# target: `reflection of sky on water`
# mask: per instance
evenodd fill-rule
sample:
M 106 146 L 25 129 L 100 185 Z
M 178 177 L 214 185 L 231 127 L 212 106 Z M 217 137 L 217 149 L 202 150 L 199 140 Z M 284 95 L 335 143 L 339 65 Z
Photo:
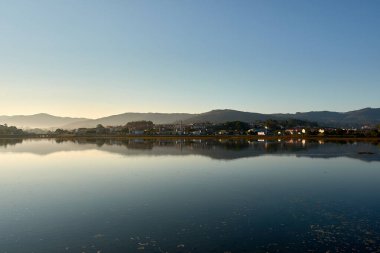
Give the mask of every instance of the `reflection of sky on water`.
M 133 149 L 133 152 L 143 152 L 138 155 L 121 155 L 117 152 L 104 152 L 92 144 L 52 143 L 41 141 L 37 142 L 25 142 L 7 148 L 7 152 L 0 152 L 1 169 L 0 188 L 0 239 L 3 251 L 14 252 L 126 252 L 233 252 L 256 251 L 305 252 L 310 249 L 319 252 L 346 252 L 355 249 L 362 252 L 379 250 L 380 228 L 380 209 L 378 196 L 380 172 L 377 162 L 369 163 L 342 157 L 330 159 L 311 159 L 305 156 L 257 156 L 231 160 L 218 160 L 198 155 L 150 155 L 139 149 Z M 46 156 L 35 155 L 29 148 L 40 146 L 40 150 L 60 148 Z M 126 146 L 115 146 L 127 150 Z M 230 152 L 242 152 L 238 149 Z

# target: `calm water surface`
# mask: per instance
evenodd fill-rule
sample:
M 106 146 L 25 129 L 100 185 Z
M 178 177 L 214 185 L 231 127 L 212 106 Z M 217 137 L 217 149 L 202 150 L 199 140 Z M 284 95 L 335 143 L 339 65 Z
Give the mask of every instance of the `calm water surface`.
M 70 141 L 42 140 L 0 140 L 0 252 L 84 252 L 88 253 L 127 252 L 380 252 L 380 147 L 378 143 L 325 143 L 298 141 L 293 142 L 203 141 L 90 140 Z

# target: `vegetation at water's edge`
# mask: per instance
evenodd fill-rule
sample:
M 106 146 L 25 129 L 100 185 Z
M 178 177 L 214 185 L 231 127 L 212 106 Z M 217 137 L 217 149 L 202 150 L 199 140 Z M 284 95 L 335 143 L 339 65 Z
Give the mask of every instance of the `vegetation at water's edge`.
M 360 128 L 353 128 L 345 129 L 341 128 L 323 127 L 314 122 L 293 119 L 284 121 L 273 120 L 259 121 L 252 123 L 237 121 L 232 121 L 216 124 L 206 122 L 202 123 L 186 124 L 179 123 L 175 124 L 155 124 L 150 121 L 142 121 L 128 122 L 127 124 L 119 126 L 104 126 L 100 124 L 93 128 L 80 128 L 71 130 L 61 129 L 36 133 L 32 133 L 24 131 L 13 126 L 0 125 L 0 137 L 34 136 L 37 137 L 89 137 L 93 136 L 112 137 L 145 136 L 183 136 L 209 136 L 230 137 L 228 136 L 273 137 L 324 137 L 369 138 L 380 138 L 380 126 L 374 127 L 364 126 Z
M 0 136 L 22 136 L 26 134 L 22 129 L 19 129 L 14 126 L 7 126 L 7 124 L 3 124 L 5 125 L 0 125 Z

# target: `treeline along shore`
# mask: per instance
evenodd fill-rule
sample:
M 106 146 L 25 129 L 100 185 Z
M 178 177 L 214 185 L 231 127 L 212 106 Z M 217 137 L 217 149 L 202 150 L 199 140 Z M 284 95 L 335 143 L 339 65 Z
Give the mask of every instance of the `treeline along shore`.
M 29 130 L 23 130 L 14 126 L 0 125 L 0 138 L 79 138 L 83 137 L 110 138 L 179 138 L 220 138 L 224 139 L 233 138 L 264 139 L 283 139 L 302 138 L 317 139 L 326 138 L 333 139 L 350 138 L 373 139 L 380 138 L 380 125 L 376 126 L 363 126 L 359 128 L 339 128 L 319 126 L 317 123 L 299 120 L 286 120 L 282 121 L 272 120 L 268 120 L 260 122 L 250 123 L 239 121 L 232 121 L 223 123 L 215 124 L 207 122 L 188 124 L 177 123 L 173 124 L 155 124 L 150 121 L 135 121 L 119 126 L 104 126 L 100 124 L 95 127 L 91 128 L 63 129 L 59 128 L 55 130 L 39 130 L 37 133 Z

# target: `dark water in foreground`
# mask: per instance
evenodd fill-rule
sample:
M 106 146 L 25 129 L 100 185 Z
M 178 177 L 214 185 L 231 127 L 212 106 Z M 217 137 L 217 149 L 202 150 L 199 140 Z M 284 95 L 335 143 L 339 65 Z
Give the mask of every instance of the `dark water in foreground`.
M 96 140 L 69 142 L 50 140 L 0 140 L 0 252 L 87 252 L 99 253 L 114 252 L 250 252 L 380 252 L 380 148 L 378 143 L 325 143 L 298 141 L 291 143 L 280 142 L 214 141 L 154 141 L 132 140 L 128 141 Z

